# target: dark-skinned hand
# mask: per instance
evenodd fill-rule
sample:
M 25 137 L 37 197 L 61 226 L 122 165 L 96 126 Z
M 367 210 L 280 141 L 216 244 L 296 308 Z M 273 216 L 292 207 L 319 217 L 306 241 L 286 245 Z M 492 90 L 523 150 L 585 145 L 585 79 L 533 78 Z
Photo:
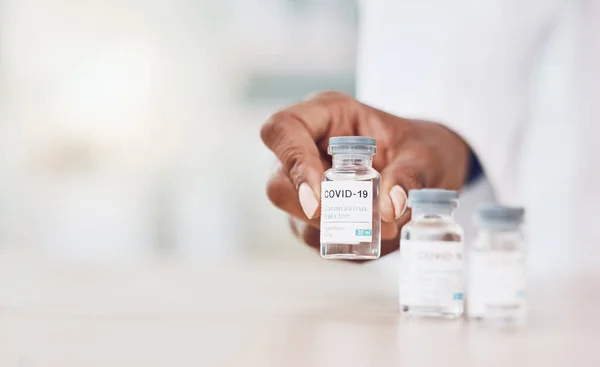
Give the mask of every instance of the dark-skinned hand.
M 468 168 L 468 147 L 461 137 L 442 125 L 431 122 L 401 118 L 366 105 L 344 94 L 336 92 L 325 92 L 274 113 L 264 124 L 261 130 L 261 137 L 268 148 L 275 153 L 281 165 L 267 183 L 267 194 L 272 203 L 289 214 L 293 231 L 311 247 L 319 249 L 319 219 L 320 187 L 324 171 L 331 167 L 331 158 L 327 155 L 328 139 L 334 136 L 370 136 L 377 140 L 377 153 L 373 161 L 373 167 L 381 173 L 380 211 L 382 219 L 382 256 L 399 248 L 398 236 L 401 226 L 410 219 L 406 209 L 408 190 L 427 187 L 459 190 L 464 183 Z

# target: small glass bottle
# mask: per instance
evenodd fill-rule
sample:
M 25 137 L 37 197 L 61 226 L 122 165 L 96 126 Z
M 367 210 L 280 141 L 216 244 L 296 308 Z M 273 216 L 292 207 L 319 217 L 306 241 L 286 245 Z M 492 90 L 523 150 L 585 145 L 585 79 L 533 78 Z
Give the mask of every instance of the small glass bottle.
M 524 209 L 489 204 L 478 209 L 475 219 L 478 230 L 478 234 L 469 253 L 468 296 L 467 307 L 469 319 L 481 320 L 484 324 L 503 326 L 516 326 L 524 324 L 526 320 L 526 309 L 525 294 L 526 286 L 524 237 L 521 230 L 524 216 Z
M 381 245 L 381 222 L 379 210 L 380 175 L 372 166 L 372 158 L 376 152 L 376 142 L 374 138 L 354 136 L 330 137 L 328 153 L 332 155 L 332 168 L 324 173 L 321 191 L 321 257 L 331 259 L 363 260 L 380 258 Z
M 440 317 L 453 319 L 461 316 L 464 310 L 463 241 L 463 230 L 455 221 L 453 217 L 454 210 L 458 207 L 458 193 L 454 191 L 438 189 L 409 190 L 408 206 L 412 209 L 412 217 L 410 222 L 403 226 L 401 233 L 400 250 L 401 265 L 400 270 L 400 310 L 405 315 Z

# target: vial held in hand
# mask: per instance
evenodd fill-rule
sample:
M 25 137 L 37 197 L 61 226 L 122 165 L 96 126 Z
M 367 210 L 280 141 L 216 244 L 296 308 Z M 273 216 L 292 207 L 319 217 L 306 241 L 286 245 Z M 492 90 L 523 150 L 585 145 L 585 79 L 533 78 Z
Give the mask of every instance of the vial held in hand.
M 330 138 L 328 151 L 332 156 L 332 168 L 325 172 L 321 188 L 321 223 L 320 227 L 321 257 L 331 259 L 363 260 L 380 258 L 381 245 L 381 222 L 379 208 L 380 174 L 372 166 L 372 159 L 376 152 L 376 140 L 370 137 L 348 136 Z
M 412 210 L 411 221 L 402 227 L 400 246 L 400 310 L 405 315 L 457 318 L 461 316 L 464 308 L 463 251 L 463 229 L 453 220 L 453 213 L 458 205 L 458 193 L 454 191 L 435 189 L 424 189 L 420 190 L 409 190 L 408 205 Z

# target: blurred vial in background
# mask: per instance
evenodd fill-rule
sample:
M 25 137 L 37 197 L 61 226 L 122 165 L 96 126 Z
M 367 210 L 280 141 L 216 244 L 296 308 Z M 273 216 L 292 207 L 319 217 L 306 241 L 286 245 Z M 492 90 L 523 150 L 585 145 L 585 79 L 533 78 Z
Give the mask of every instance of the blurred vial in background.
M 400 306 L 402 313 L 406 315 L 457 318 L 463 314 L 464 307 L 463 302 L 464 285 L 463 266 L 463 229 L 455 221 L 453 215 L 458 205 L 458 192 L 438 189 L 423 189 L 409 191 L 408 205 L 412 210 L 412 220 L 402 228 L 400 248 L 401 265 L 400 272 Z
M 487 205 L 479 209 L 476 216 L 476 224 L 479 230 L 478 235 L 473 245 L 468 259 L 469 263 L 468 314 L 469 318 L 479 320 L 486 324 L 501 326 L 514 326 L 524 324 L 526 320 L 526 310 L 525 293 L 526 283 L 525 268 L 524 237 L 521 230 L 524 216 L 524 209 L 499 206 L 495 205 Z

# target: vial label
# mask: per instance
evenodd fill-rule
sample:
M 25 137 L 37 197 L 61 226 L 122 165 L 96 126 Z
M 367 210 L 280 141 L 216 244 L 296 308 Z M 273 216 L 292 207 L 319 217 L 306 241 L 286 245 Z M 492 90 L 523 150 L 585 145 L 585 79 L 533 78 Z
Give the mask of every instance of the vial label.
M 400 299 L 402 304 L 410 306 L 449 308 L 462 305 L 464 289 L 463 272 L 463 242 L 402 240 L 400 252 L 401 259 L 400 280 Z
M 475 251 L 470 254 L 469 261 L 469 278 L 468 282 L 469 298 L 468 304 L 470 317 L 502 316 L 513 311 L 519 311 L 525 307 L 525 291 L 526 279 L 524 265 L 524 255 L 517 251 L 508 252 L 504 251 Z
M 322 181 L 321 198 L 321 243 L 328 244 L 358 244 L 362 242 L 371 242 L 373 234 L 372 222 L 373 220 L 373 181 Z

